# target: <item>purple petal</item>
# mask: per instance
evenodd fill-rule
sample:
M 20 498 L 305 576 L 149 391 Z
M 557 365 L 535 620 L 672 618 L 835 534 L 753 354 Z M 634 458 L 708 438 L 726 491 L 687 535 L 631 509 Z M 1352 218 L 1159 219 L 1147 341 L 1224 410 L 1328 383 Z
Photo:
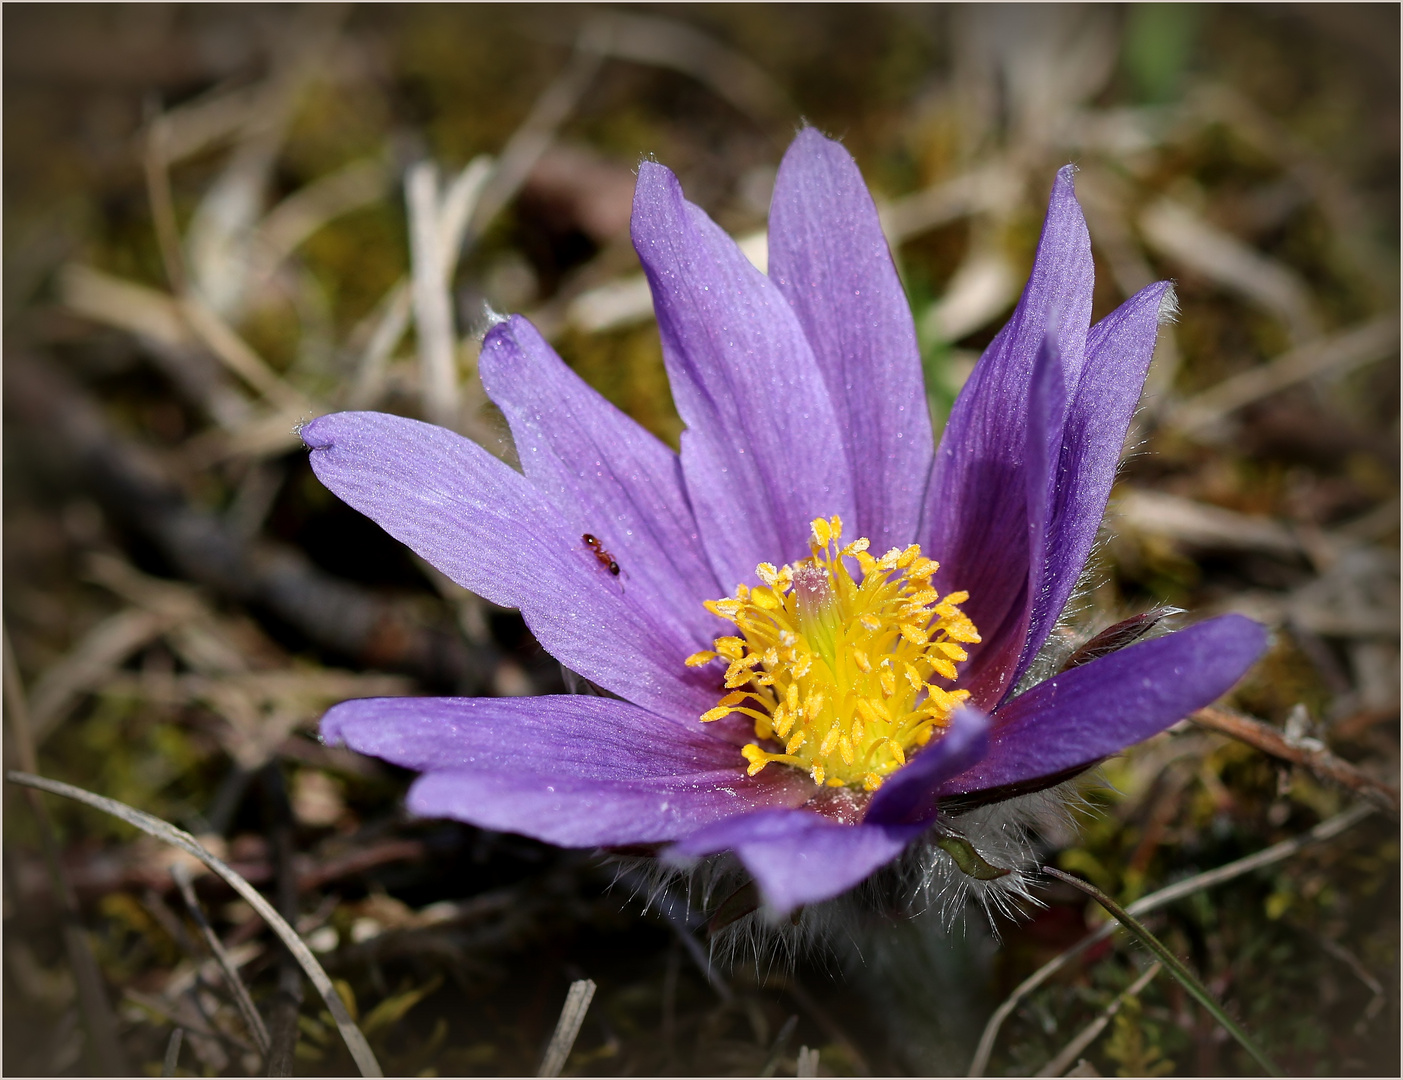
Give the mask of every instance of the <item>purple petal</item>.
M 767 810 L 726 819 L 686 837 L 672 850 L 679 855 L 699 856 L 733 849 L 759 886 L 768 906 L 781 915 L 797 907 L 836 896 L 857 884 L 901 853 L 907 843 L 922 831 L 921 826 L 841 825 L 808 811 Z
M 680 463 L 674 453 L 594 391 L 567 366 L 527 320 L 515 317 L 494 328 L 485 339 L 478 364 L 485 389 L 509 421 L 524 473 L 536 489 L 547 493 L 578 543 L 586 532 L 595 536 L 622 568 L 623 588 L 638 605 L 670 628 L 674 638 L 707 644 L 725 628 L 701 603 L 724 595 L 708 563 L 683 486 Z
M 659 842 L 675 839 L 711 822 L 764 807 L 799 805 L 812 794 L 813 785 L 796 770 L 768 770 L 755 778 L 745 776 L 745 763 L 734 745 L 683 728 L 625 702 L 581 695 L 522 699 L 456 698 L 355 700 L 334 707 L 323 717 L 322 738 L 427 774 L 411 788 L 407 805 L 417 815 L 453 817 L 486 828 L 515 832 L 567 847 Z
M 990 752 L 982 762 L 943 785 L 942 795 L 970 792 L 1018 783 L 1088 765 L 1147 738 L 1221 696 L 1245 673 L 1266 647 L 1266 631 L 1261 625 L 1238 615 L 1226 615 L 1152 641 L 1137 644 L 1051 678 L 1001 706 L 995 713 Z
M 1051 546 L 1052 520 L 1060 479 L 1058 465 L 1063 449 L 1063 434 L 1067 413 L 1067 393 L 1061 356 L 1054 331 L 1045 336 L 1033 374 L 1029 395 L 1024 470 L 1028 523 L 1028 549 L 1030 553 L 1027 594 L 1031 604 L 1025 609 L 1018 635 L 1023 640 L 1022 657 L 1028 657 L 1029 629 L 1035 614 L 1045 613 L 1049 605 L 1050 580 L 1049 551 Z M 1050 622 L 1040 630 L 1044 639 L 1051 626 Z M 1016 674 L 1006 693 L 1011 693 L 1016 681 Z M 1073 573 L 1073 582 L 1080 571 L 1080 564 Z
M 835 406 L 856 482 L 857 511 L 850 535 L 870 537 L 878 551 L 911 543 L 915 535 L 933 455 L 933 440 L 913 319 L 871 197 L 849 152 L 811 127 L 802 129 L 785 155 L 776 180 L 769 226 L 769 274 L 796 314 L 817 359 Z
M 972 709 L 962 708 L 954 713 L 949 727 L 940 738 L 923 749 L 905 766 L 888 778 L 872 798 L 864 823 L 876 825 L 926 825 L 937 816 L 937 798 L 945 781 L 972 768 L 988 754 L 990 743 L 990 722 L 986 716 Z
M 1063 419 L 1062 380 L 1050 377 L 1042 385 L 1035 380 L 1029 433 L 1040 422 L 1047 430 L 1039 443 L 1049 458 L 1038 466 L 1029 458 L 1029 483 L 1037 483 L 1039 469 L 1045 469 L 1045 510 L 1036 513 L 1030 505 L 1030 519 L 1043 523 L 1032 550 L 1044 555 L 1033 564 L 1033 607 L 1023 655 L 1010 685 L 1016 684 L 1036 656 L 1066 604 L 1092 548 L 1102 520 L 1128 429 L 1143 387 L 1155 345 L 1161 306 L 1170 283 L 1159 282 L 1142 290 L 1093 327 L 1087 339 L 1086 360 Z
M 1011 319 L 986 350 L 956 402 L 938 448 L 926 500 L 922 530 L 928 552 L 943 564 L 939 577 L 941 590 L 967 590 L 971 598 L 963 607 L 979 630 L 984 642 L 972 648 L 960 684 L 971 691 L 971 704 L 988 709 L 1000 700 L 1009 684 L 1022 650 L 1027 615 L 1030 608 L 1027 485 L 1024 475 L 1030 389 L 1035 363 L 1049 327 L 1057 326 L 1059 357 L 1067 386 L 1077 385 L 1083 362 L 1093 280 L 1089 236 L 1072 188 L 1071 166 L 1058 173 L 1030 279 Z
M 335 414 L 318 418 L 302 428 L 314 472 L 329 489 L 461 585 L 498 604 L 518 607 L 542 647 L 570 668 L 616 695 L 688 724 L 716 703 L 716 675 L 683 666 L 684 658 L 705 643 L 681 637 L 602 566 L 583 543 L 577 524 L 564 518 L 554 502 L 522 476 L 473 443 L 445 429 L 396 416 L 370 412 Z
M 632 225 L 634 242 L 651 286 L 667 368 L 679 414 L 688 427 L 682 436 L 681 461 L 690 499 L 712 566 L 724 587 L 753 580 L 759 562 L 781 563 L 808 556 L 809 522 L 816 517 L 837 514 L 853 518 L 853 484 L 834 407 L 804 333 L 780 291 L 745 259 L 733 241 L 699 209 L 686 201 L 671 171 L 646 161 L 640 166 Z

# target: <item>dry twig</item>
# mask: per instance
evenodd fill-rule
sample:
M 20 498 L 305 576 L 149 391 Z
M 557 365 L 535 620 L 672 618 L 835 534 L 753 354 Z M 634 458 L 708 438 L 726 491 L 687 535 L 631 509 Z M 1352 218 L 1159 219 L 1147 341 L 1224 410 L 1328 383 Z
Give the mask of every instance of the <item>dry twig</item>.
M 1219 732 L 1246 743 L 1274 757 L 1308 769 L 1322 778 L 1340 785 L 1397 815 L 1400 797 L 1398 789 L 1369 775 L 1350 763 L 1336 756 L 1320 744 L 1312 745 L 1290 741 L 1281 731 L 1259 720 L 1216 706 L 1208 706 L 1190 714 L 1189 719 L 1200 726 Z

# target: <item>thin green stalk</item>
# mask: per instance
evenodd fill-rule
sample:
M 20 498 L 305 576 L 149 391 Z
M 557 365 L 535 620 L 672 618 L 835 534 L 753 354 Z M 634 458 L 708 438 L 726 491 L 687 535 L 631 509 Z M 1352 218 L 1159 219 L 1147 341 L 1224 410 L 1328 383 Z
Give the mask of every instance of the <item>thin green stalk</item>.
M 1272 1076 L 1285 1075 L 1252 1037 L 1231 1018 L 1197 977 L 1176 955 L 1118 903 L 1087 881 L 1045 865 L 1043 871 L 1081 890 L 1101 904 L 1111 915 L 1153 952 L 1170 972 L 1184 987 L 1245 1050 Z

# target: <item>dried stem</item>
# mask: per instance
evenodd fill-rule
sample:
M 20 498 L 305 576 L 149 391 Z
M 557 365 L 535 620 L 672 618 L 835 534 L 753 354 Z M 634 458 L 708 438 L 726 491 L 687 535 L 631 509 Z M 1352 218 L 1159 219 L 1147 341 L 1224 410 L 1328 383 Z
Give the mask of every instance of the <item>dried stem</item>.
M 1316 775 L 1345 787 L 1394 814 L 1398 813 L 1400 795 L 1398 789 L 1383 783 L 1325 749 L 1293 744 L 1279 730 L 1261 721 L 1220 707 L 1210 706 L 1198 710 L 1189 716 L 1194 723 L 1230 736 L 1270 755 L 1308 769 Z
M 572 983 L 554 1033 L 537 1074 L 538 1077 L 558 1077 L 561 1072 L 577 1038 L 597 985 L 590 979 L 576 981 Z

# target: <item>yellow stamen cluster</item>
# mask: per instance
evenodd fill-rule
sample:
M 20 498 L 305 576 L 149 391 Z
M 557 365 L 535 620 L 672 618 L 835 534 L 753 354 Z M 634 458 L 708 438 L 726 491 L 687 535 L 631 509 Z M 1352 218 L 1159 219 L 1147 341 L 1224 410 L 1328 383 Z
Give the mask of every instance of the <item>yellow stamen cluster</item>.
M 778 568 L 765 562 L 756 568 L 761 587 L 738 586 L 735 597 L 705 603 L 709 611 L 736 625 L 739 635 L 716 638 L 713 650 L 698 652 L 684 661 L 691 667 L 725 659 L 727 694 L 700 719 L 711 722 L 737 712 L 752 718 L 757 741 L 742 748 L 752 776 L 774 761 L 808 770 L 815 783 L 875 790 L 887 775 L 904 765 L 911 751 L 929 742 L 969 692 L 943 689 L 931 679 L 955 680 L 957 663 L 968 658 L 962 645 L 981 641 L 976 628 L 957 606 L 969 598 L 963 591 L 941 597 L 930 583 L 939 566 L 913 545 L 873 558 L 866 538 L 840 546 L 841 520 L 836 517 L 812 521 L 811 558 Z M 844 560 L 853 559 L 861 570 L 860 585 L 850 573 Z M 759 742 L 782 746 L 782 751 L 766 750 Z

